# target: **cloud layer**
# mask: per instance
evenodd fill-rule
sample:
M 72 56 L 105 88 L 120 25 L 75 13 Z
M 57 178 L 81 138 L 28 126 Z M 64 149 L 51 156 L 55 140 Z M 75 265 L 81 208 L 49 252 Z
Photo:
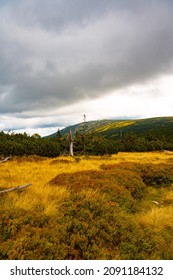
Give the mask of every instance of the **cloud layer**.
M 125 0 L 118 1 L 110 0 L 90 0 L 86 1 L 76 0 L 53 0 L 49 1 L 41 0 L 20 0 L 10 1 L 1 1 L 0 10 L 0 31 L 0 114 L 20 114 L 32 112 L 32 116 L 45 112 L 81 101 L 104 96 L 114 90 L 119 90 L 135 84 L 144 84 L 163 75 L 172 74 L 173 70 L 173 8 L 172 1 L 154 0 L 149 1 Z

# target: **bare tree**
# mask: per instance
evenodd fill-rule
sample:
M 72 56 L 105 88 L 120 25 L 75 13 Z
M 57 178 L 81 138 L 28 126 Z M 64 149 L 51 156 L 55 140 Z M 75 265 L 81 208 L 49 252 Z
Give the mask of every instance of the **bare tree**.
M 86 120 L 86 116 L 84 113 L 83 118 L 83 123 L 82 127 L 83 133 L 83 151 L 85 155 L 86 147 L 86 140 L 87 134 L 86 136 L 88 126 Z
M 70 156 L 71 156 L 75 155 L 73 153 L 73 139 L 72 132 L 70 129 L 69 133 L 69 137 L 70 149 Z
M 84 113 L 83 118 L 84 123 L 86 123 L 86 115 Z

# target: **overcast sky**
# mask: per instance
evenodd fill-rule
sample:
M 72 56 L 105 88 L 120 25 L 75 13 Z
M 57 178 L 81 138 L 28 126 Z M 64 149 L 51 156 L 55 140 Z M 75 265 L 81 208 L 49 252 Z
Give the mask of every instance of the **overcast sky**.
M 25 131 L 30 134 L 37 133 L 44 135 L 54 132 L 59 128 L 83 121 L 82 116 L 86 114 L 87 120 L 111 118 L 117 119 L 132 118 L 145 118 L 159 116 L 173 116 L 173 0 L 167 0 L 62 0 L 0 0 L 0 130 Z

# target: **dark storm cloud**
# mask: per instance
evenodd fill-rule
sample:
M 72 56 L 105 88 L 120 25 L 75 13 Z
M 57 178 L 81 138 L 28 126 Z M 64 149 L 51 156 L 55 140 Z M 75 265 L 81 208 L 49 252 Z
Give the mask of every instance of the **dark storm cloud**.
M 173 9 L 171 1 L 158 1 L 100 0 L 90 0 L 86 1 L 76 0 L 54 0 L 50 1 L 40 0 L 29 0 L 23 1 L 11 1 L 1 2 L 0 11 L 1 22 L 0 29 L 0 113 L 47 110 L 67 105 L 86 98 L 94 98 L 107 93 L 111 90 L 123 88 L 129 85 L 144 83 L 163 74 L 170 74 L 173 70 Z

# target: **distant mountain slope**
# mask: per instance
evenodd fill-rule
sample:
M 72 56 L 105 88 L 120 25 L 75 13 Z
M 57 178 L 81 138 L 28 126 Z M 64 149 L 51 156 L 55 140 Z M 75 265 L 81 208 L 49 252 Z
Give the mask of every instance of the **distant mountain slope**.
M 71 129 L 74 134 L 77 131 L 81 131 L 84 129 L 84 125 L 85 125 L 85 129 L 89 132 L 90 131 L 94 132 L 107 138 L 117 139 L 121 136 L 131 133 L 135 133 L 138 136 L 144 136 L 148 135 L 159 138 L 164 138 L 169 141 L 173 143 L 173 117 L 156 117 L 158 118 L 153 118 L 133 120 L 108 120 L 90 121 L 85 123 L 81 123 L 66 127 L 60 131 L 63 136 L 67 134 Z M 49 136 L 55 137 L 56 133 Z
M 84 123 L 84 122 L 71 126 L 65 128 L 61 130 L 61 134 L 64 135 L 68 133 L 70 129 L 74 134 L 77 131 L 82 131 L 84 128 L 84 126 L 87 132 L 91 131 L 100 133 L 99 132 L 98 130 L 103 127 L 107 125 L 109 125 L 117 121 L 113 120 L 100 120 L 98 121 L 89 121 Z
M 130 120 L 115 122 L 110 124 L 106 126 L 103 126 L 98 129 L 97 130 L 98 133 L 105 136 L 106 137 L 116 138 L 120 135 L 132 133 L 134 133 L 139 136 L 145 136 L 150 134 L 154 137 L 162 138 L 164 137 L 168 140 L 172 140 L 173 143 L 173 117 L 161 117 L 159 118 L 154 118 L 135 120 Z
M 89 131 L 95 131 L 99 128 L 103 126 L 108 124 L 113 123 L 116 121 L 114 120 L 100 120 L 98 121 L 89 121 L 85 123 L 86 127 L 86 130 Z M 62 135 L 63 136 L 69 133 L 70 129 L 71 130 L 73 134 L 77 131 L 79 131 L 83 130 L 84 126 L 84 122 L 76 124 L 75 125 L 69 126 L 61 130 L 60 131 Z M 52 137 L 55 137 L 56 135 L 56 133 L 54 133 L 48 136 Z

